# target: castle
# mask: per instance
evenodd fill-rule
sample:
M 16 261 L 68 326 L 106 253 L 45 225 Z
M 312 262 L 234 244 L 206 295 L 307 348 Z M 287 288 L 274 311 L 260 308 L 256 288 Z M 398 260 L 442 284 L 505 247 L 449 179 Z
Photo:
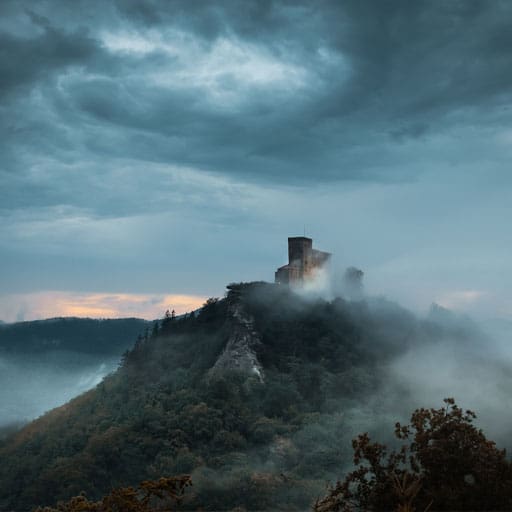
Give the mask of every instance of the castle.
M 324 266 L 329 260 L 331 256 L 330 253 L 317 250 L 312 248 L 313 242 L 311 238 L 303 237 L 288 237 L 288 253 L 289 263 L 279 268 L 275 273 L 275 282 L 281 284 L 300 285 L 308 280 L 313 278 L 316 272 Z

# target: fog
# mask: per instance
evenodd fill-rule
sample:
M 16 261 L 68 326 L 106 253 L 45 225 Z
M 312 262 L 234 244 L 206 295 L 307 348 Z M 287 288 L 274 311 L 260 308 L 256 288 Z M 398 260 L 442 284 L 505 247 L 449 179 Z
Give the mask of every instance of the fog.
M 401 407 L 439 407 L 443 397 L 454 397 L 461 407 L 473 410 L 477 413 L 477 425 L 481 427 L 489 438 L 494 440 L 503 447 L 512 448 L 512 410 L 508 407 L 512 385 L 512 349 L 506 337 L 500 337 L 496 329 L 480 326 L 472 333 L 473 338 L 464 337 L 457 339 L 453 334 L 431 344 L 417 345 L 394 361 L 388 369 L 389 392 L 399 392 Z M 458 317 L 460 324 L 463 328 L 470 320 Z
M 332 266 L 318 272 L 315 279 L 295 291 L 304 297 L 313 299 L 320 298 L 331 300 L 336 297 L 365 304 L 369 314 L 360 327 L 364 333 L 366 321 L 378 323 L 378 338 L 383 353 L 401 347 L 394 357 L 382 365 L 383 385 L 374 395 L 368 396 L 364 403 L 349 406 L 341 400 L 340 409 L 345 427 L 353 435 L 359 432 L 369 431 L 379 441 L 392 442 L 395 421 L 407 422 L 414 409 L 422 407 L 442 408 L 444 398 L 453 397 L 460 407 L 477 412 L 475 424 L 499 446 L 512 453 L 512 409 L 508 406 L 512 387 L 512 323 L 502 319 L 477 320 L 461 312 L 455 312 L 433 303 L 427 314 L 410 311 L 403 306 L 384 297 L 373 297 L 365 293 L 362 272 L 353 267 Z
M 31 420 L 41 415 L 45 412 L 68 401 L 72 398 L 97 385 L 105 375 L 115 370 L 119 361 L 117 357 L 101 357 L 69 351 L 48 351 L 35 355 L 0 355 L 0 428 L 12 425 L 18 425 Z

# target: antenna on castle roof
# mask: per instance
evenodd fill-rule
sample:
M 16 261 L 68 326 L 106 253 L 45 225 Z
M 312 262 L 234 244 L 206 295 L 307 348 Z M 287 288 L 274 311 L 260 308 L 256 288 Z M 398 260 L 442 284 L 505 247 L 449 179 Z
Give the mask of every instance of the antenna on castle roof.
M 306 232 L 305 223 L 304 226 L 304 237 L 306 237 Z

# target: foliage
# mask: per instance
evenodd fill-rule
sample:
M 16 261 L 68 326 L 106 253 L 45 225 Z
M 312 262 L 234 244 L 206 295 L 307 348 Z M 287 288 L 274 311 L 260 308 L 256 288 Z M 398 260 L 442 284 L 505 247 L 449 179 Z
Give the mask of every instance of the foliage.
M 91 502 L 83 495 L 74 497 L 66 503 L 58 503 L 57 508 L 45 507 L 38 507 L 34 512 L 155 512 L 162 510 L 161 505 L 165 505 L 165 511 L 171 512 L 182 500 L 186 488 L 192 484 L 190 476 L 186 475 L 178 477 L 162 477 L 155 481 L 143 481 L 137 488 L 131 487 L 115 489 L 108 495 L 97 502 Z
M 315 504 L 314 512 L 326 512 L 364 510 L 398 510 L 402 512 L 417 510 L 512 510 L 512 465 L 506 458 L 504 450 L 498 450 L 494 442 L 487 440 L 483 433 L 472 424 L 475 414 L 471 411 L 464 411 L 455 404 L 453 399 L 445 399 L 445 407 L 438 409 L 418 409 L 412 415 L 410 425 L 396 424 L 395 435 L 403 443 L 399 450 L 388 450 L 386 446 L 371 441 L 367 434 L 363 434 L 353 441 L 355 470 L 349 473 L 344 480 L 331 489 L 327 496 Z

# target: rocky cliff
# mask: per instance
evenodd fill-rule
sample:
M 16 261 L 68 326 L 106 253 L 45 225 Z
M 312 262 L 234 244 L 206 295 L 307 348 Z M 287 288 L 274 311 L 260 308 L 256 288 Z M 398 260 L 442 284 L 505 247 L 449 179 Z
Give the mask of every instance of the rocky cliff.
M 239 288 L 235 286 L 230 286 L 228 296 L 228 321 L 230 324 L 230 334 L 225 347 L 210 371 L 210 375 L 215 375 L 222 371 L 231 370 L 239 371 L 249 375 L 257 376 L 262 383 L 264 379 L 263 369 L 257 357 L 256 350 L 261 343 L 261 339 L 254 326 L 254 318 L 248 313 L 244 304 L 241 299 L 241 292 Z

